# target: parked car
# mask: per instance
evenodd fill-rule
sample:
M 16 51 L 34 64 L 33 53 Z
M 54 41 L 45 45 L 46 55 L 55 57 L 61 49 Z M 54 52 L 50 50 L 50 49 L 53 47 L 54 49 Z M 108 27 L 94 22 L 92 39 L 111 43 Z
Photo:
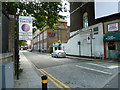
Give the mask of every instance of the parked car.
M 32 52 L 32 49 L 28 49 L 29 52 Z
M 57 50 L 55 51 L 50 55 L 53 57 L 66 57 L 66 55 L 65 51 L 61 50 Z

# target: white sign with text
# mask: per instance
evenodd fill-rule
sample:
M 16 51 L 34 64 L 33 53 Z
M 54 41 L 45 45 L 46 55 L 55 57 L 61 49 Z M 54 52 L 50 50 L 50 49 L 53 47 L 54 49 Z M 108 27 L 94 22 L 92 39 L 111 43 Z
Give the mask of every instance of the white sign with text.
M 32 40 L 32 17 L 28 16 L 19 16 L 19 40 Z

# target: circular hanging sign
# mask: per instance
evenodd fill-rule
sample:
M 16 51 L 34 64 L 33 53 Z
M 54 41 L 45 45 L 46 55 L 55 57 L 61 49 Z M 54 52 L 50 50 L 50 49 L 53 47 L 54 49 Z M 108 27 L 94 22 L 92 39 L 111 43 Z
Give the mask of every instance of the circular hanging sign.
M 23 24 L 21 27 L 22 31 L 27 32 L 30 30 L 30 26 L 27 24 Z

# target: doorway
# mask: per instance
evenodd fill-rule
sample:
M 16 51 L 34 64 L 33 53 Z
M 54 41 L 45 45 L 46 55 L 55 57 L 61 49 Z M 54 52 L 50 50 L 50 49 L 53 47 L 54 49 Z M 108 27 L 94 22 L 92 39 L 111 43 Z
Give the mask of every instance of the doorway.
M 114 59 L 118 57 L 115 55 L 115 54 L 117 50 L 117 43 L 115 42 L 108 42 L 108 58 L 110 59 Z

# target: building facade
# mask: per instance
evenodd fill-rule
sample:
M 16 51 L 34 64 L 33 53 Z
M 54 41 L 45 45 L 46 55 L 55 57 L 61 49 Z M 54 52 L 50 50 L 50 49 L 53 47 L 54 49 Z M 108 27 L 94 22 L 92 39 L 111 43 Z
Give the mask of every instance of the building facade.
M 43 32 L 40 32 L 35 35 L 33 39 L 33 50 L 35 51 L 48 52 L 52 52 L 53 48 L 53 44 L 58 42 L 62 43 L 66 43 L 68 41 L 69 37 L 69 33 L 70 31 L 68 27 L 67 26 L 67 22 L 63 20 L 60 20 L 58 24 L 56 26 L 55 24 L 55 29 L 54 30 L 49 28 L 45 28 Z
M 118 51 L 120 54 L 120 19 L 115 20 L 109 21 L 104 23 L 104 40 L 103 38 L 104 42 L 104 46 L 105 48 L 104 47 L 105 57 L 108 58 L 113 59 L 117 58 L 117 55 L 116 55 Z
M 14 29 L 15 23 L 15 19 L 14 15 L 10 15 L 4 10 L 2 8 L 2 11 L 0 6 L 0 12 L 3 12 L 0 15 L 0 28 L 3 28 L 0 30 L 1 34 L 0 32 L 1 36 L 0 43 L 0 89 L 7 88 L 14 88 L 14 72 L 15 74 L 14 67 L 15 59 L 14 52 L 15 54 L 14 47 L 15 41 L 14 37 L 15 37 L 14 33 L 15 33 Z
M 119 44 L 120 40 L 118 39 L 120 35 L 119 33 L 120 29 L 120 14 L 119 12 L 112 14 L 110 14 L 105 16 L 97 17 L 96 19 L 96 15 L 99 13 L 96 13 L 96 9 L 100 9 L 104 12 L 101 7 L 97 8 L 96 7 L 98 6 L 95 6 L 101 3 L 96 4 L 95 2 L 71 2 L 70 5 L 70 38 L 65 46 L 65 50 L 67 54 L 72 55 L 82 56 L 93 57 L 97 57 L 106 59 L 107 58 L 112 59 L 110 58 L 115 58 L 115 54 L 119 49 Z M 116 45 L 116 47 L 114 47 L 114 50 L 108 50 L 111 49 L 107 47 L 109 47 L 109 44 L 113 44 L 113 41 Z M 113 38 L 115 39 L 113 40 L 108 40 L 108 39 Z M 104 3 L 103 1 L 102 5 Z M 112 4 L 114 3 L 109 3 Z M 113 7 L 108 7 L 111 8 Z M 107 37 L 107 40 L 106 39 Z

